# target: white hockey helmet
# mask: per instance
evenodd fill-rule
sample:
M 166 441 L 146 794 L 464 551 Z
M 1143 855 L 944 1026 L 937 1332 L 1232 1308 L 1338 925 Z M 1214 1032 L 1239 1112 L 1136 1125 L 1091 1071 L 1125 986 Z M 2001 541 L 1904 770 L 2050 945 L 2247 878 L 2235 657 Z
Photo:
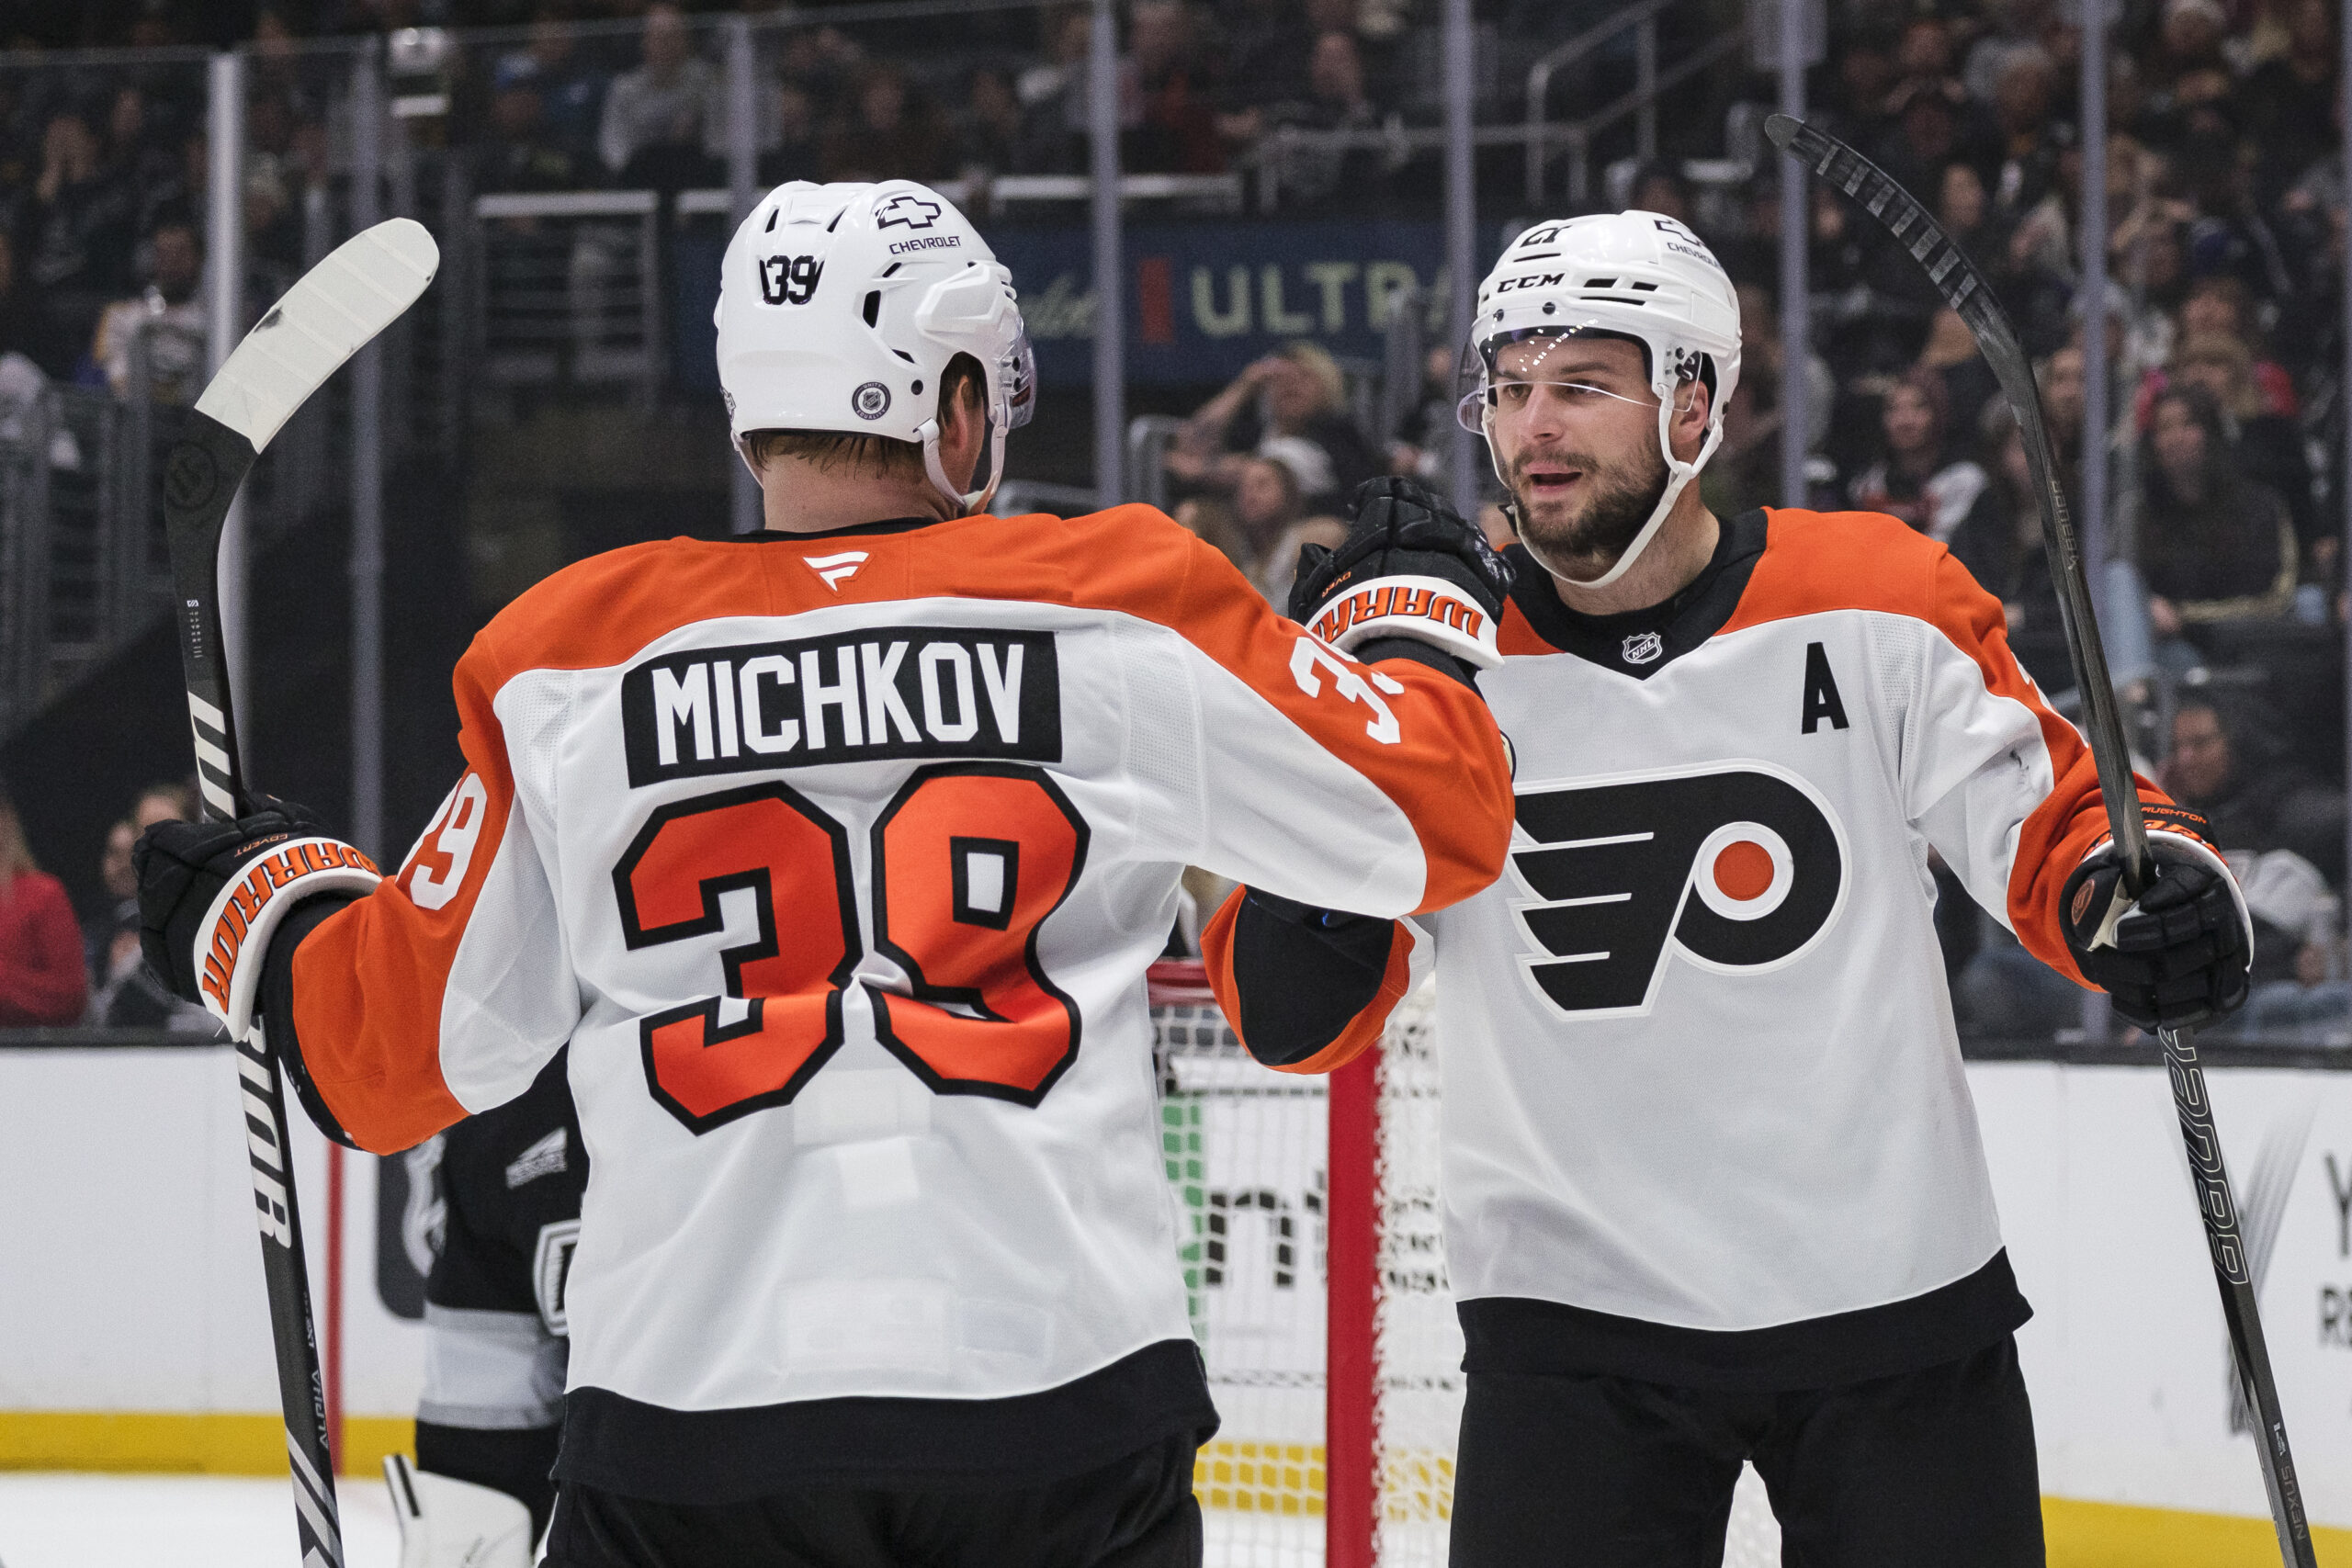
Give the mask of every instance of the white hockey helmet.
M 944 498 L 967 513 L 984 510 L 1002 477 L 1005 436 L 1034 412 L 1035 367 L 1009 272 L 956 206 L 922 185 L 896 179 L 879 184 L 790 182 L 771 191 L 739 227 L 725 254 L 716 314 L 718 367 L 739 453 L 749 433 L 769 429 L 882 436 L 922 445 L 927 474 Z M 952 486 L 939 461 L 938 391 L 948 365 L 957 353 L 972 355 L 983 370 L 983 411 L 989 428 L 988 483 L 967 493 Z
M 1458 418 L 1466 428 L 1487 438 L 1498 477 L 1510 483 L 1489 434 L 1497 353 L 1507 344 L 1530 338 L 1607 334 L 1642 343 L 1652 389 L 1658 400 L 1658 438 L 1668 478 L 1654 511 L 1615 565 L 1596 580 L 1565 579 L 1583 586 L 1604 587 L 1623 574 L 1654 537 L 1681 491 L 1711 457 L 1722 438 L 1724 411 L 1737 383 L 1741 359 L 1739 309 L 1733 284 L 1703 242 L 1677 220 L 1644 210 L 1535 223 L 1510 244 L 1479 288 L 1470 340 L 1464 349 Z M 1710 426 L 1698 453 L 1688 463 L 1676 460 L 1668 439 L 1678 388 L 1694 376 L 1712 381 Z

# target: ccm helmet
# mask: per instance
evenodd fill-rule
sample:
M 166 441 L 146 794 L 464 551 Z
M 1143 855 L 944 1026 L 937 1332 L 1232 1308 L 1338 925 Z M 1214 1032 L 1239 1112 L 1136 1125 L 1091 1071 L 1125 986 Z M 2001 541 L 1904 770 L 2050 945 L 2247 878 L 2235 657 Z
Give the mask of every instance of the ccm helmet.
M 1706 462 L 1723 437 L 1723 412 L 1737 384 L 1741 357 L 1739 310 L 1733 285 L 1707 246 L 1679 220 L 1645 210 L 1536 223 L 1513 241 L 1480 286 L 1470 339 L 1464 351 L 1459 421 L 1487 440 L 1498 477 L 1510 483 L 1491 438 L 1497 354 L 1510 343 L 1534 338 L 1600 335 L 1634 339 L 1644 346 L 1650 386 L 1658 401 L 1657 440 L 1668 478 L 1649 518 L 1615 564 L 1598 579 L 1563 579 L 1590 587 L 1605 586 L 1621 577 L 1653 539 L 1681 491 Z M 1709 426 L 1699 451 L 1689 463 L 1676 460 L 1668 439 L 1678 388 L 1694 377 L 1713 382 Z
M 951 504 L 967 513 L 985 509 L 1002 476 L 1007 432 L 1027 422 L 1035 408 L 1034 360 L 1009 274 L 965 216 L 935 191 L 901 179 L 876 184 L 791 182 L 771 190 L 738 229 L 725 254 L 716 312 L 718 368 L 740 454 L 749 433 L 768 429 L 882 436 L 921 445 L 929 479 Z M 938 459 L 937 395 L 949 363 L 958 352 L 974 356 L 983 372 L 982 407 L 989 430 L 989 481 L 970 493 L 957 491 Z

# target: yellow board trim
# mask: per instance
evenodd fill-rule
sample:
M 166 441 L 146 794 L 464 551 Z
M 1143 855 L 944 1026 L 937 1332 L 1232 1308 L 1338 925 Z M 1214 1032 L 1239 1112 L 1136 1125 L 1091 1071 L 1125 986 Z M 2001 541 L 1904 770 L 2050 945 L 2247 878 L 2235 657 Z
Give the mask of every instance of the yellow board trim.
M 2279 1553 L 2276 1534 L 2269 1519 L 2185 1512 L 2045 1496 L 2042 1507 L 2050 1568 L 2278 1568 Z M 2314 1526 L 2312 1532 L 2315 1554 L 2320 1563 L 2352 1568 L 2352 1530 Z
M 189 1472 L 227 1475 L 283 1475 L 287 1465 L 282 1424 L 277 1416 L 259 1414 L 0 1411 L 0 1470 Z M 2268 1520 L 2045 1497 L 2043 1514 L 2050 1568 L 2277 1568 L 2278 1550 Z M 1219 1438 L 1203 1447 L 1195 1465 L 1195 1493 L 1204 1507 L 1318 1518 L 1324 1512 L 1325 1454 L 1321 1445 L 1261 1443 Z M 352 1415 L 345 1419 L 343 1473 L 372 1479 L 388 1453 L 413 1454 L 413 1421 L 404 1417 Z M 1393 1478 L 1442 1517 L 1450 1502 L 1451 1466 L 1442 1465 Z M 2322 1528 L 2312 1531 L 2319 1561 L 2335 1568 L 2352 1568 L 2352 1529 Z
M 286 1473 L 288 1461 L 284 1425 L 277 1416 L 234 1413 L 181 1413 L 0 1411 L 0 1470 L 187 1472 L 229 1475 L 274 1475 Z M 403 1417 L 350 1416 L 344 1420 L 342 1472 L 349 1476 L 379 1476 L 384 1456 L 397 1451 L 413 1457 L 413 1420 Z

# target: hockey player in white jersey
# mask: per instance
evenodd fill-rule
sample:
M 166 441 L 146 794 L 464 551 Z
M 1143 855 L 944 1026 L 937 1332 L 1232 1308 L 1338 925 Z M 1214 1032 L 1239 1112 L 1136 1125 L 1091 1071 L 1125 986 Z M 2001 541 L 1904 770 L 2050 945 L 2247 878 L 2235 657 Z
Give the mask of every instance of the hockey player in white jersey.
M 935 1563 L 946 1568 L 1147 1568 L 1199 1562 L 1193 1451 L 1216 1423 L 1188 1320 L 1160 1145 L 1144 971 L 1164 944 L 1188 863 L 1309 900 L 1399 916 L 1460 900 L 1500 873 L 1511 811 L 1505 750 L 1460 656 L 1491 660 L 1502 570 L 1470 529 L 1421 526 L 1393 563 L 1415 578 L 1380 637 L 1343 656 L 1275 614 L 1217 553 L 1150 508 L 998 520 L 983 510 L 1035 389 L 1010 277 L 964 217 L 933 190 L 899 183 L 778 186 L 746 219 L 722 263 L 718 360 L 738 443 L 763 486 L 767 530 L 743 538 L 650 542 L 576 564 L 522 595 L 477 637 L 454 679 L 468 769 L 399 872 L 377 885 L 291 809 L 152 834 L 142 850 L 142 915 L 158 967 L 241 1028 L 255 997 L 307 1110 L 332 1136 L 390 1151 L 522 1092 L 561 1046 L 592 1169 L 565 1294 L 571 1352 L 548 1562 L 566 1568 Z
M 1716 519 L 1691 481 L 1715 446 L 1740 367 L 1736 297 L 1708 249 L 1677 220 L 1638 211 L 1535 225 L 1510 246 L 1480 289 L 1463 416 L 1488 440 L 1521 536 L 1498 670 L 1481 682 L 1516 752 L 1517 819 L 1509 874 L 1487 892 L 1430 919 L 1374 920 L 1246 890 L 1221 909 L 1205 941 L 1213 983 L 1253 1054 L 1292 1070 L 1326 1071 L 1376 1041 L 1390 1006 L 1434 965 L 1442 1055 L 1448 1265 L 1468 1346 L 1452 1556 L 1458 1568 L 1694 1568 L 1720 1562 L 1736 1478 L 1753 1460 L 1782 1524 L 1785 1561 L 1813 1568 L 2013 1568 L 2043 1561 L 2032 1426 L 2011 1335 L 2029 1314 L 2003 1249 L 1931 924 L 1930 849 L 2045 963 L 2108 989 L 2132 1023 L 2196 1023 L 2244 998 L 2251 929 L 2198 818 L 2139 786 L 2161 879 L 2104 937 L 2116 873 L 2090 753 L 2011 658 L 2001 609 L 1939 545 L 1886 515 L 1770 510 Z

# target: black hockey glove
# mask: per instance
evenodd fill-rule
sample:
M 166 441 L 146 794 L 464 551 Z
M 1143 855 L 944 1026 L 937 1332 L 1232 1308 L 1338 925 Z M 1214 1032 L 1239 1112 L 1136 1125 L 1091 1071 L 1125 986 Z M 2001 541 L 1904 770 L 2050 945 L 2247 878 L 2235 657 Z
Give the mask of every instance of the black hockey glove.
M 272 932 L 296 903 L 320 893 L 365 893 L 379 880 L 376 866 L 360 851 L 323 834 L 322 822 L 300 805 L 261 795 L 253 813 L 227 823 L 163 822 L 148 829 L 134 845 L 142 951 L 149 965 L 175 995 L 204 1007 L 241 1038 L 249 1024 L 260 971 Z
M 2251 924 L 2233 875 L 2216 852 L 2188 836 L 2166 831 L 2148 835 L 2154 879 L 2136 902 L 2119 906 L 2121 866 L 2111 841 L 2094 850 L 2067 879 L 2061 895 L 2067 946 L 2086 978 L 2110 994 L 2115 1013 L 2143 1031 L 2195 1026 L 2233 1010 L 2246 1000 L 2253 940 Z
M 1495 630 L 1512 581 L 1512 572 L 1476 528 L 1458 516 L 1427 489 L 1411 479 L 1382 477 L 1360 486 L 1353 500 L 1349 535 L 1336 551 L 1317 545 L 1303 546 L 1289 604 L 1290 617 L 1345 652 L 1375 639 L 1411 638 L 1481 670 L 1500 666 Z
M 1302 1063 L 1334 1042 L 1361 1011 L 1374 1003 L 1388 964 L 1396 927 L 1388 919 L 1308 906 L 1259 889 L 1245 888 L 1232 936 L 1233 976 L 1238 995 L 1241 1034 L 1252 1056 L 1269 1066 Z

